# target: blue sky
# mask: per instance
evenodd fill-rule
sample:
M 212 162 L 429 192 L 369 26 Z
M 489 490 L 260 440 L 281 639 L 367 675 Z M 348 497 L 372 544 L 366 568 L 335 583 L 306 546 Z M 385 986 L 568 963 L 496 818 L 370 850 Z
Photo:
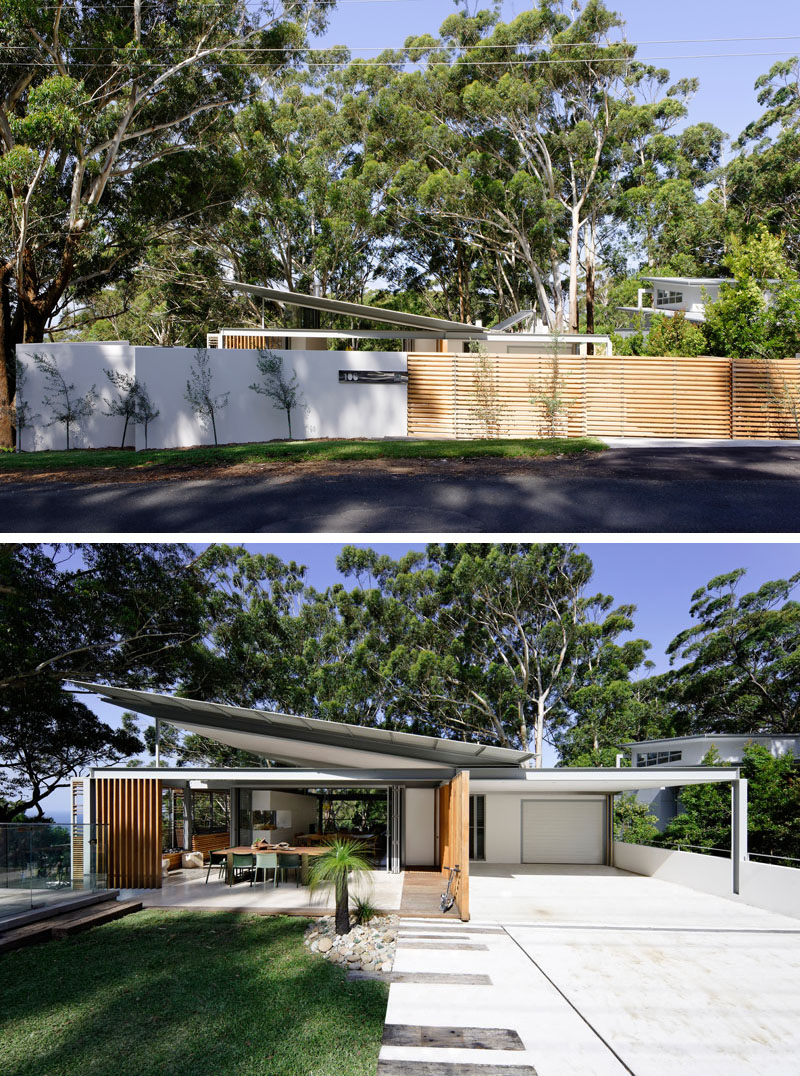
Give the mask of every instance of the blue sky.
M 627 38 L 633 42 L 657 42 L 639 47 L 639 58 L 658 57 L 657 66 L 669 69 L 674 78 L 699 77 L 701 86 L 690 107 L 689 122 L 710 121 L 734 138 L 760 113 L 753 85 L 758 76 L 769 69 L 776 60 L 798 53 L 800 41 L 753 40 L 771 35 L 800 35 L 800 9 L 796 0 L 762 0 L 757 4 L 743 0 L 709 0 L 705 4 L 690 0 L 670 0 L 669 4 L 648 0 L 607 0 L 607 5 L 624 19 Z M 399 47 L 410 34 L 436 33 L 446 17 L 457 9 L 451 0 L 340 0 L 321 42 L 326 45 L 345 44 L 359 56 L 374 55 L 383 48 Z M 508 22 L 531 6 L 519 0 L 506 0 L 502 6 L 504 20 Z M 742 41 L 678 43 L 685 39 L 748 38 Z M 470 11 L 491 6 L 471 0 Z
M 633 604 L 637 606 L 634 635 L 648 639 L 653 645 L 649 655 L 658 671 L 668 668 L 665 650 L 670 641 L 690 623 L 689 612 L 692 593 L 715 576 L 740 567 L 748 569 L 741 591 L 753 590 L 768 580 L 787 577 L 800 568 L 800 548 L 796 542 L 774 543 L 673 542 L 662 543 L 612 541 L 581 543 L 580 548 L 591 556 L 595 570 L 591 593 L 601 592 L 612 595 L 617 604 Z M 343 542 L 300 542 L 248 544 L 248 548 L 273 552 L 284 560 L 294 560 L 308 567 L 307 583 L 321 590 L 340 579 L 334 564 Z M 353 543 L 348 543 L 375 549 L 397 558 L 409 549 L 424 549 L 425 542 Z M 59 817 L 68 809 L 68 791 L 63 789 L 49 798 L 47 810 Z M 85 701 L 105 720 L 117 725 L 120 710 L 94 701 L 87 696 Z M 545 764 L 554 764 L 555 755 L 546 753 Z

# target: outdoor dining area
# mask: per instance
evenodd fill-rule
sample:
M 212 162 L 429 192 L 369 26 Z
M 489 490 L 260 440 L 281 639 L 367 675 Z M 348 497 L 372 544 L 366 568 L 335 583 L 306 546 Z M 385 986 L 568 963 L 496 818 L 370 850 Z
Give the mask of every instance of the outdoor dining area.
M 232 887 L 237 881 L 248 881 L 251 886 L 258 881 L 267 886 L 268 879 L 275 888 L 292 874 L 295 886 L 308 885 L 310 859 L 325 853 L 326 845 L 319 843 L 312 845 L 271 845 L 266 842 L 261 842 L 248 846 L 236 846 L 211 850 L 209 854 L 209 862 L 205 880 L 207 884 L 215 870 L 217 879 Z

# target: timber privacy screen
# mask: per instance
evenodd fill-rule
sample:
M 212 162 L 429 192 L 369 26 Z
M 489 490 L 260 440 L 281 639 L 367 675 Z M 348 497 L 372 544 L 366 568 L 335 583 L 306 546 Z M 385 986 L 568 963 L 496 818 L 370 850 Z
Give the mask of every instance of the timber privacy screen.
M 794 438 L 799 435 L 789 401 L 800 404 L 800 360 L 789 359 L 767 362 L 751 359 L 616 356 L 558 357 L 556 373 L 552 356 L 450 354 L 408 354 L 408 435 L 468 438 L 546 436 L 550 431 L 541 398 L 553 395 L 554 384 L 565 405 L 555 417 L 556 432 L 562 436 L 625 436 L 739 439 L 744 438 Z

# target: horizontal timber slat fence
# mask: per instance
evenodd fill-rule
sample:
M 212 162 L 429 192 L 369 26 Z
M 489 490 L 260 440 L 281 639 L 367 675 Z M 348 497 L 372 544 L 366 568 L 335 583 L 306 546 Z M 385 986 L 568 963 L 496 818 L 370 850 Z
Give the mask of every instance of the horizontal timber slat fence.
M 800 359 L 787 359 L 768 362 L 752 359 L 616 356 L 558 357 L 556 370 L 551 356 L 452 354 L 408 354 L 408 435 L 465 439 L 490 436 L 515 437 L 545 436 L 553 432 L 561 436 L 620 436 L 736 439 L 741 438 L 794 438 L 798 436 L 792 405 L 800 406 Z M 547 419 L 547 401 L 558 395 L 563 401 L 551 424 Z

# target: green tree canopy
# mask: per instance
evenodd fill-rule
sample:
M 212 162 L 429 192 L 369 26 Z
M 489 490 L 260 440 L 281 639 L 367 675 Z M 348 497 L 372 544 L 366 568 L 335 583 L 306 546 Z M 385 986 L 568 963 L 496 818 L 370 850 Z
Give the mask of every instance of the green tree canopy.
M 766 746 L 748 743 L 744 749 L 740 775 L 748 780 L 748 844 L 750 852 L 768 857 L 785 857 L 800 860 L 800 833 L 797 822 L 800 812 L 800 776 L 796 760 L 790 752 L 775 757 Z M 728 785 L 710 784 L 684 787 L 680 793 L 680 813 L 667 826 L 662 839 L 667 846 L 692 845 L 701 848 L 729 850 L 731 837 L 730 794 Z M 712 747 L 702 761 L 705 766 L 722 765 L 718 750 Z
M 7 403 L 14 391 L 14 347 L 19 342 L 41 342 L 46 327 L 86 287 L 130 269 L 155 228 L 233 196 L 226 167 L 226 141 L 233 112 L 258 94 L 263 79 L 286 61 L 286 49 L 303 45 L 307 31 L 322 27 L 329 4 L 299 0 L 286 13 L 280 4 L 247 5 L 243 0 L 195 0 L 112 3 L 39 4 L 29 0 L 6 0 L 0 12 L 0 356 L 0 403 Z M 10 426 L 0 425 L 0 443 L 10 445 Z
M 41 800 L 81 768 L 101 762 L 114 762 L 142 748 L 141 740 L 129 730 L 116 730 L 98 719 L 74 694 L 63 690 L 62 681 L 83 679 L 161 687 L 173 685 L 203 630 L 204 579 L 193 552 L 183 545 L 127 545 L 111 544 L 51 545 L 7 544 L 0 551 L 0 760 L 0 796 L 13 803 L 15 811 L 33 808 L 41 815 Z
M 787 579 L 767 582 L 754 592 L 738 594 L 738 587 L 746 572 L 743 568 L 714 578 L 692 595 L 691 618 L 696 622 L 673 639 L 667 650 L 672 661 L 685 661 L 670 675 L 669 690 L 674 702 L 676 729 L 679 733 L 729 732 L 734 733 L 776 733 L 796 731 L 800 722 L 800 604 L 792 597 L 800 582 L 800 571 Z

